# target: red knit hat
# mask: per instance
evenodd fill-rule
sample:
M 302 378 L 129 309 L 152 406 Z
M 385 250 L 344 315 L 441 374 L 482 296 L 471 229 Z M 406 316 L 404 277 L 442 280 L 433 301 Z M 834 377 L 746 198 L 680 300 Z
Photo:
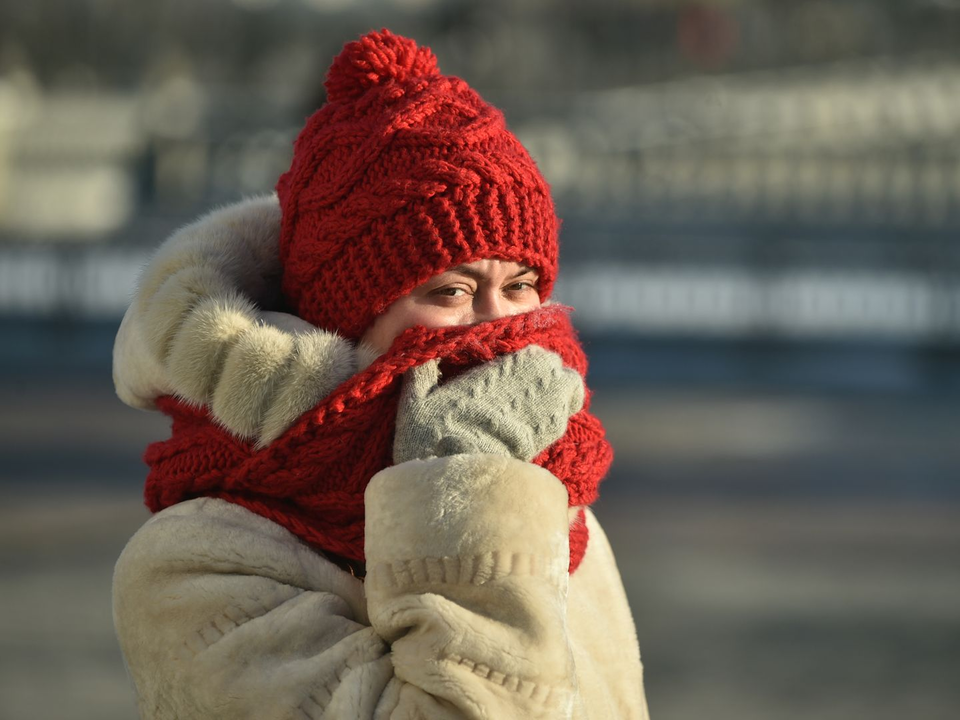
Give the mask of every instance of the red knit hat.
M 329 101 L 309 118 L 295 143 L 292 165 L 276 184 L 282 213 L 280 244 L 284 294 L 295 314 L 320 327 L 356 339 L 394 301 L 451 266 L 488 258 L 515 261 L 540 271 L 540 299 L 549 297 L 557 272 L 557 219 L 548 186 L 525 149 L 506 127 L 502 112 L 484 102 L 462 79 L 441 75 L 433 52 L 384 29 L 347 44 L 333 62 L 325 82 Z

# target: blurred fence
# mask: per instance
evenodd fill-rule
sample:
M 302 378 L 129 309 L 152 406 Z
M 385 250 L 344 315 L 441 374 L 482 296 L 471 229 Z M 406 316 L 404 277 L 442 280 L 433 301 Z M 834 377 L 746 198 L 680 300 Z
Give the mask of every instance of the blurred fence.
M 536 109 L 519 105 L 506 110 L 553 184 L 564 223 L 564 266 L 557 297 L 579 309 L 578 320 L 587 331 L 731 337 L 885 339 L 924 344 L 954 344 L 960 335 L 960 61 L 943 55 L 910 60 L 856 61 L 790 70 L 694 79 L 575 96 L 561 106 Z M 60 97 L 39 101 L 28 115 L 36 121 L 15 126 L 6 175 L 11 178 L 0 257 L 0 314 L 100 319 L 120 316 L 151 248 L 204 204 L 268 188 L 285 163 L 294 129 L 233 130 L 221 107 L 219 133 L 189 138 L 191 125 L 178 138 L 148 133 L 150 123 L 138 124 L 137 100 Z M 170 204 L 171 187 L 196 195 L 187 205 Z M 179 103 L 189 110 L 197 95 L 181 88 Z M 224 92 L 224 104 L 238 110 L 236 93 Z M 213 94 L 202 103 L 212 113 L 218 97 Z
M 960 62 L 948 56 L 920 56 L 912 58 L 885 58 L 717 77 L 702 77 L 583 95 L 574 99 L 572 111 L 546 130 L 540 158 L 549 176 L 569 208 L 643 218 L 716 220 L 753 224 L 796 220 L 817 225 L 894 226 L 929 229 L 960 224 Z
M 773 271 L 742 266 L 732 267 L 662 266 L 593 263 L 579 264 L 565 271 L 557 288 L 558 300 L 576 307 L 579 326 L 589 332 L 791 338 L 796 339 L 887 339 L 918 343 L 953 343 L 960 340 L 960 278 L 940 283 L 933 267 L 927 275 L 918 272 L 788 268 Z M 0 250 L 0 310 L 9 315 L 86 320 L 119 319 L 129 302 L 139 270 L 149 257 L 145 249 L 123 248 L 32 247 Z
M 873 4 L 844 9 L 820 3 L 800 3 L 788 12 L 800 25 L 757 27 L 773 7 L 755 1 L 734 12 L 692 8 L 631 10 L 612 0 L 591 12 L 548 13 L 538 5 L 509 11 L 530 42 L 519 49 L 500 18 L 456 4 L 433 3 L 420 21 L 447 67 L 460 68 L 505 114 L 552 184 L 561 218 L 563 263 L 557 298 L 577 308 L 577 324 L 589 335 L 635 338 L 690 338 L 775 342 L 890 342 L 922 352 L 960 346 L 960 53 L 945 38 L 954 14 L 919 10 L 903 18 L 894 4 Z M 297 34 L 283 44 L 253 21 L 252 7 L 240 3 L 222 21 L 256 39 L 245 61 L 233 34 L 217 36 L 239 68 L 255 66 L 248 77 L 221 67 L 218 82 L 204 75 L 207 45 L 192 46 L 193 30 L 180 29 L 190 51 L 165 52 L 136 85 L 45 87 L 22 61 L 0 69 L 0 321 L 46 320 L 60 333 L 63 323 L 116 323 L 130 298 L 139 269 L 162 238 L 212 205 L 269 190 L 289 161 L 290 146 L 305 109 L 322 102 L 316 66 L 321 52 Z M 836 14 L 848 21 L 846 36 L 813 33 Z M 496 71 L 506 54 L 523 63 L 521 76 Z M 596 75 L 574 71 L 570 52 L 587 56 Z M 902 43 L 888 34 L 898 23 L 916 30 Z M 297 16 L 278 7 L 275 21 L 290 30 Z M 217 15 L 203 11 L 196 23 L 215 23 Z

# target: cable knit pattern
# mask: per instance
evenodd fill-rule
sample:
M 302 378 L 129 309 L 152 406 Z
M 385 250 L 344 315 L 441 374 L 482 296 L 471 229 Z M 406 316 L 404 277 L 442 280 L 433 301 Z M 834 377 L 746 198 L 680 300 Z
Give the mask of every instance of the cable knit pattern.
M 292 165 L 276 184 L 282 210 L 280 245 L 284 294 L 297 315 L 318 326 L 356 339 L 390 303 L 449 267 L 482 259 L 500 259 L 520 262 L 540 271 L 540 299 L 549 298 L 557 273 L 557 219 L 547 183 L 524 148 L 506 126 L 502 113 L 488 104 L 460 78 L 440 75 L 431 51 L 383 29 L 346 45 L 331 67 L 327 76 L 328 102 L 309 119 L 296 141 Z
M 286 527 L 302 539 L 326 551 L 352 560 L 363 561 L 364 488 L 375 473 L 393 464 L 392 449 L 397 407 L 405 372 L 438 358 L 445 378 L 535 344 L 558 355 L 565 366 L 584 376 L 588 365 L 564 306 L 549 306 L 535 311 L 469 327 L 406 330 L 396 341 L 389 352 L 345 382 L 267 448 L 258 449 L 220 429 L 204 410 L 170 398 L 158 400 L 158 406 L 174 418 L 171 439 L 150 445 L 144 458 L 151 467 L 146 486 L 146 502 L 153 512 L 200 494 L 233 501 Z M 532 460 L 552 472 L 566 487 L 571 507 L 587 506 L 597 498 L 599 484 L 613 459 L 600 422 L 589 411 L 589 392 L 582 409 L 570 418 L 563 436 Z M 587 531 L 581 515 L 570 527 L 570 571 L 576 569 L 587 545 Z

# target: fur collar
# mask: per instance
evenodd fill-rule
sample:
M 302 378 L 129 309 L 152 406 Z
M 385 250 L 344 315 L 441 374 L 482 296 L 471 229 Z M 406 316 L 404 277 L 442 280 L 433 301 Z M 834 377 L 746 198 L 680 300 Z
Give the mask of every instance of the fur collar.
M 118 396 L 127 404 L 140 409 L 154 409 L 156 398 L 170 394 L 196 406 L 208 406 L 215 420 L 233 434 L 266 446 L 358 369 L 358 352 L 350 342 L 331 332 L 321 330 L 292 315 L 268 310 L 280 306 L 278 241 L 280 213 L 275 195 L 246 200 L 214 211 L 178 231 L 160 247 L 141 275 L 137 293 L 121 324 L 114 347 L 113 376 Z M 374 358 L 367 349 L 360 354 L 365 365 Z

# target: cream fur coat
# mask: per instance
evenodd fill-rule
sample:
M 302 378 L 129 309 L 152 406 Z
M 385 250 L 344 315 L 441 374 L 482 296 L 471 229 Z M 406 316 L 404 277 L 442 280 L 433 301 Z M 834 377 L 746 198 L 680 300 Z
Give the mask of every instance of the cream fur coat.
M 545 469 L 502 456 L 459 455 L 396 465 L 375 475 L 365 492 L 367 578 L 360 581 L 274 523 L 222 500 L 197 498 L 155 514 L 131 540 L 118 561 L 114 581 L 114 614 L 117 633 L 136 691 L 141 717 L 152 719 L 340 719 L 567 718 L 603 720 L 648 718 L 636 634 L 610 545 L 589 511 L 590 544 L 577 572 L 567 575 L 569 510 L 565 487 Z M 279 212 L 274 198 L 261 198 L 214 212 L 168 239 L 145 270 L 136 297 L 121 326 L 115 347 L 114 377 L 119 397 L 134 407 L 149 409 L 159 395 L 172 394 L 209 406 L 220 424 L 264 446 L 370 359 L 344 340 L 291 316 L 258 310 L 276 304 L 280 270 L 276 252 Z

